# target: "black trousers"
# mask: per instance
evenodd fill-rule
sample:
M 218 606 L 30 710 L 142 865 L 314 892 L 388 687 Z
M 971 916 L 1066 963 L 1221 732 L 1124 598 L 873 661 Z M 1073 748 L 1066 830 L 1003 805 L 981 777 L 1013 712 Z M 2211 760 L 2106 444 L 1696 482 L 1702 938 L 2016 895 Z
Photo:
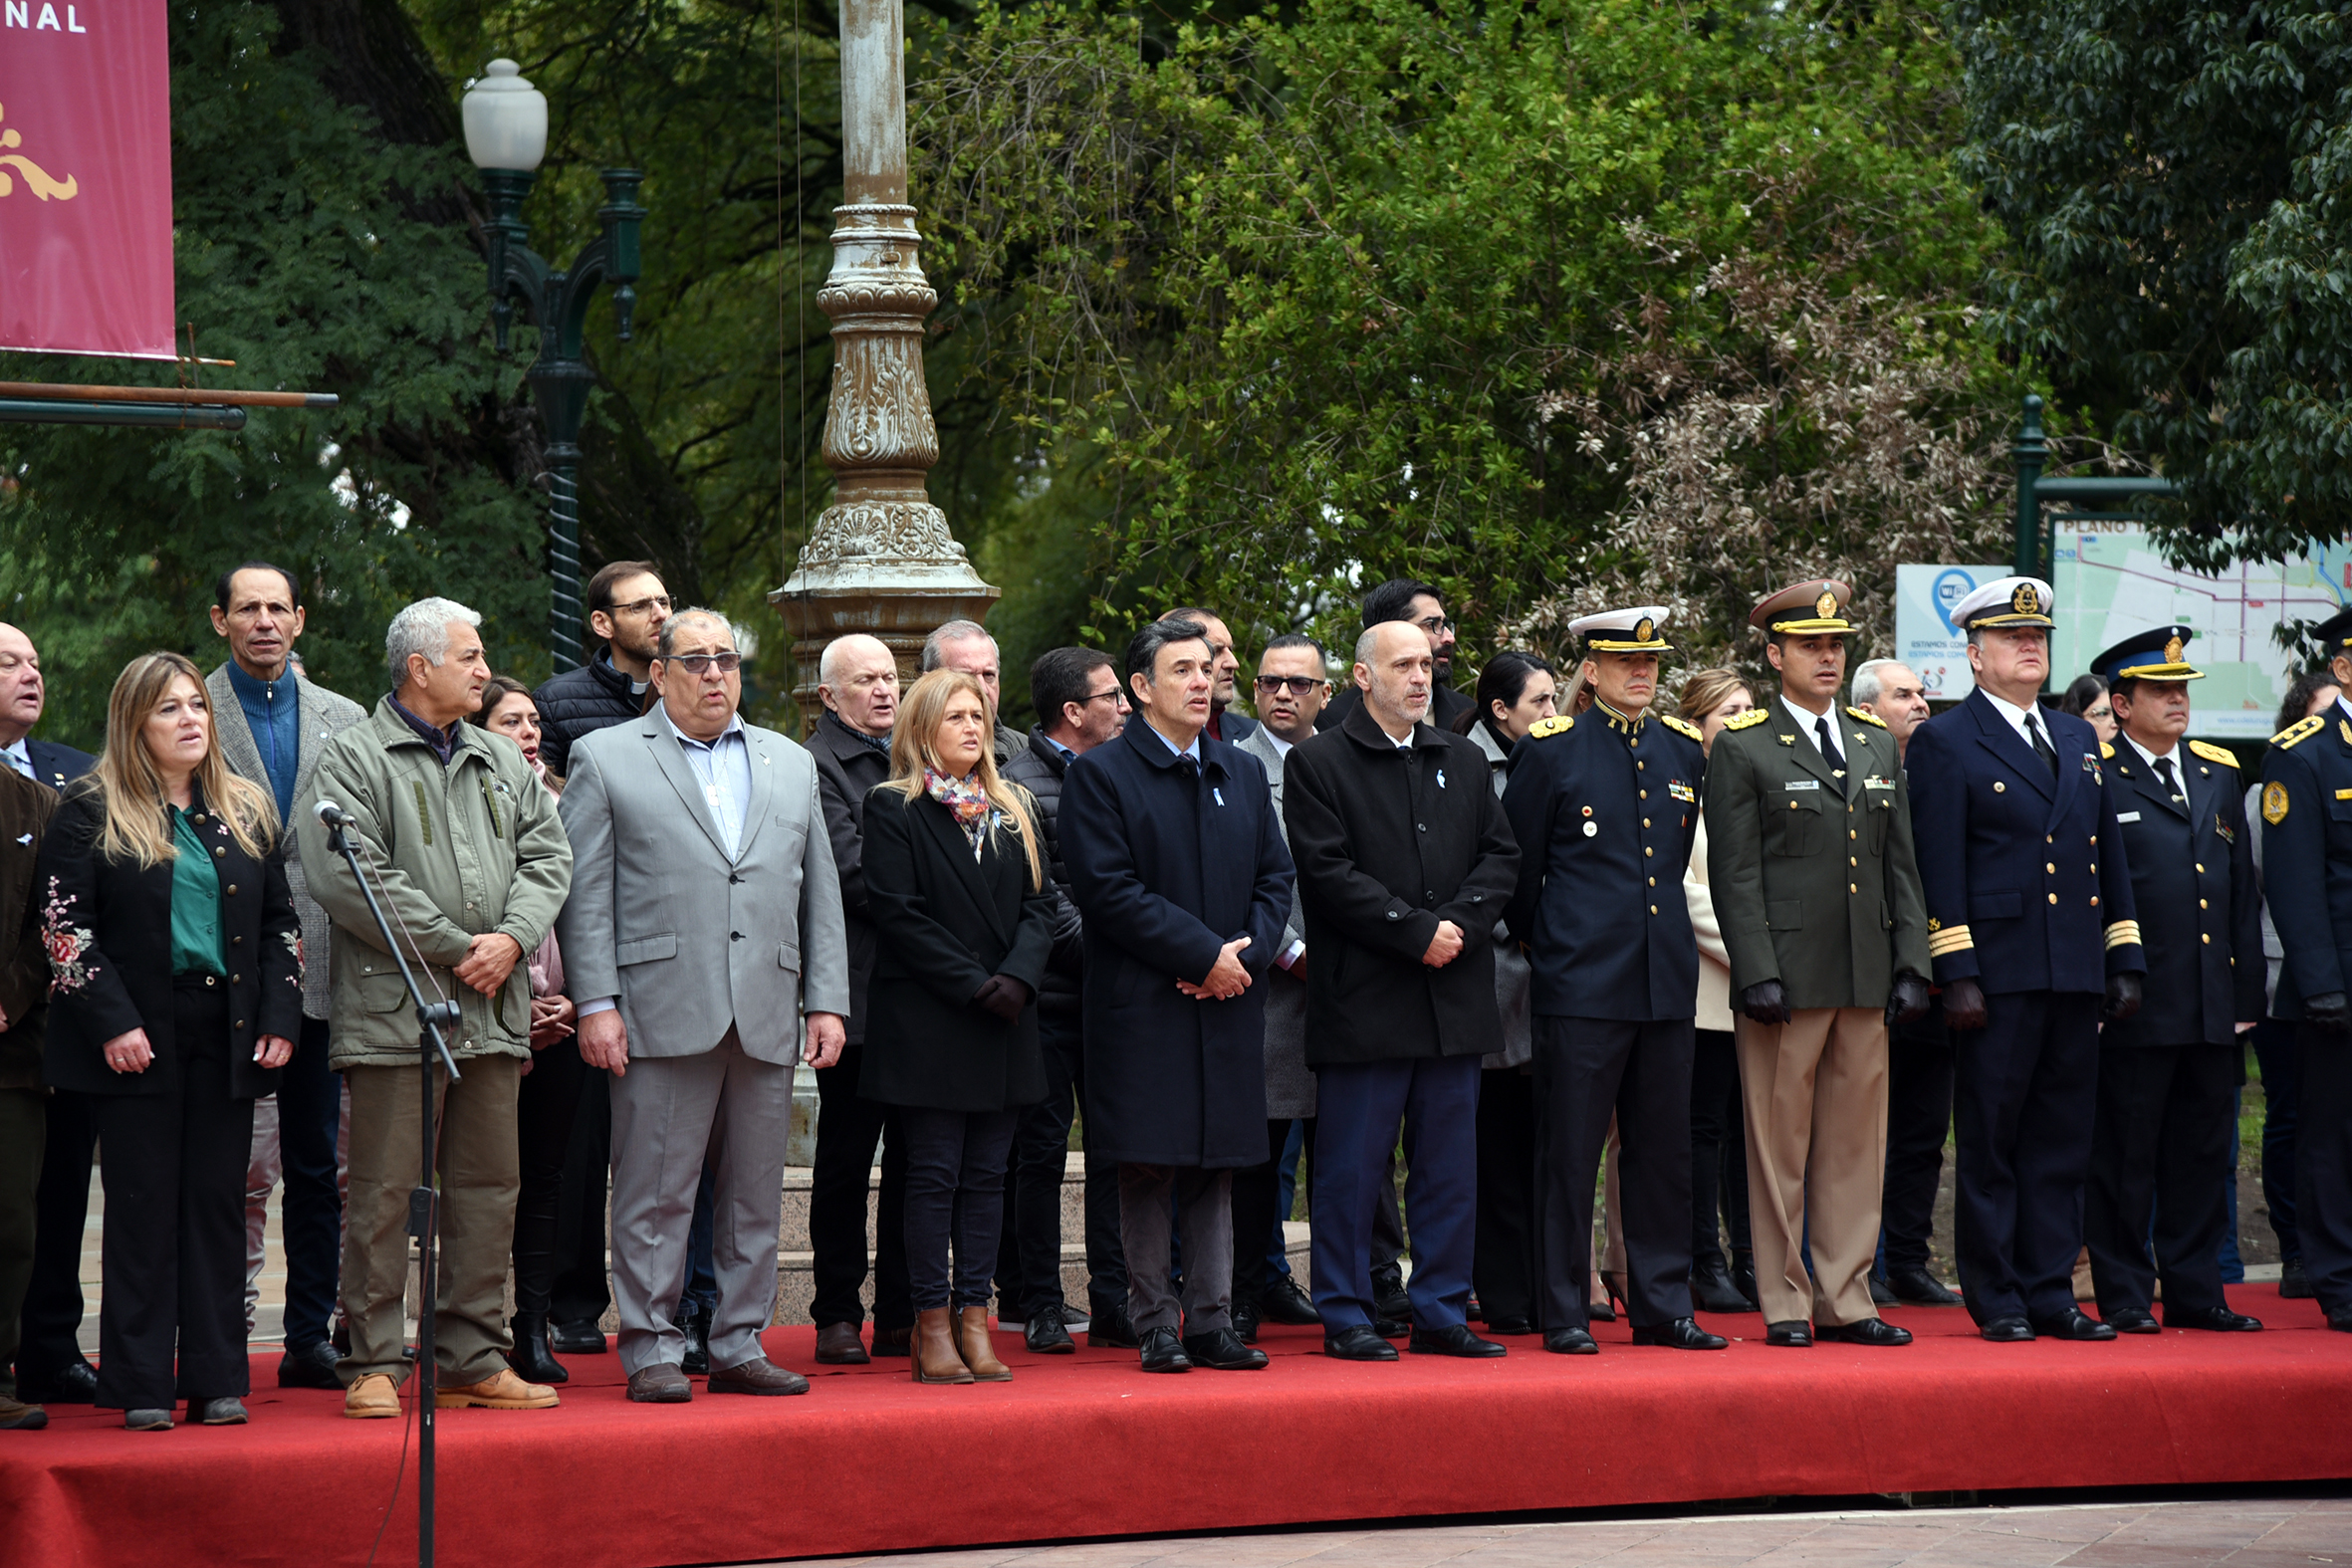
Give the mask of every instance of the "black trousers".
M 1237 1303 L 1255 1302 L 1272 1289 L 1276 1281 L 1270 1250 L 1280 1223 L 1290 1217 L 1281 1211 L 1279 1165 L 1294 1119 L 1285 1118 L 1268 1120 L 1269 1159 L 1264 1164 L 1235 1170 L 1232 1185 L 1232 1207 L 1234 1299 Z M 1305 1118 L 1303 1146 L 1307 1153 L 1308 1189 L 1310 1195 L 1316 1119 Z M 1115 1200 L 1115 1171 L 1113 1167 L 1113 1192 Z
M 2072 1268 L 2083 1239 L 2083 1196 L 2097 1103 L 2099 995 L 2037 992 L 1990 994 L 1986 1028 L 1956 1034 L 1956 1124 L 1958 1159 L 1956 1251 L 1967 1308 L 1980 1325 L 2002 1317 L 2052 1318 L 2074 1307 Z
M 35 1197 L 35 1237 L 30 1279 L 23 1301 L 17 1366 L 19 1380 L 47 1382 L 64 1369 L 84 1362 L 78 1336 L 86 1308 L 80 1278 L 96 1133 L 90 1096 L 59 1090 L 49 1095 L 46 1107 L 46 1145 Z
M 1694 1027 L 1691 1019 L 1628 1021 L 1537 1014 L 1533 1021 L 1537 1140 L 1536 1233 L 1540 1268 L 1540 1326 L 1547 1331 L 1587 1326 L 1594 1191 L 1612 1112 L 1618 1126 L 1628 1311 L 1634 1326 L 1653 1327 L 1694 1313 L 1690 1285 L 1690 1096 Z
M 1535 1147 L 1536 1115 L 1534 1077 L 1517 1067 L 1483 1071 L 1477 1117 L 1477 1212 L 1472 1284 L 1485 1321 L 1535 1317 L 1536 1241 L 1534 1226 L 1536 1174 Z
M 1061 1302 L 1061 1198 L 1069 1134 L 1083 1088 L 1082 1033 L 1078 1016 L 1040 1013 L 1040 1041 L 1047 1082 L 1047 1098 L 1020 1111 L 1012 1151 L 996 1282 L 1003 1307 L 1024 1320 L 1041 1305 Z M 1084 1241 L 1089 1279 L 1089 1304 L 1093 1311 L 1125 1310 L 1126 1271 L 1119 1237 L 1117 1166 L 1088 1157 L 1084 1170 Z
M 530 1071 L 521 1078 L 518 1093 L 517 1128 L 519 1190 L 514 1223 L 515 1307 L 518 1315 L 548 1314 L 558 1271 L 558 1239 L 561 1229 L 563 1176 L 577 1112 L 588 1073 L 575 1034 L 533 1053 Z
M 903 1130 L 907 1162 L 904 1231 L 911 1303 L 915 1311 L 986 1306 L 998 1251 L 1004 1210 L 1003 1183 L 1019 1115 L 1013 1110 L 971 1113 L 900 1106 L 896 1124 Z
M 835 1323 L 861 1325 L 866 1318 L 861 1292 L 868 1266 L 867 1202 L 877 1144 L 882 1148 L 882 1166 L 873 1240 L 876 1329 L 897 1330 L 911 1326 L 904 1197 L 907 1168 L 906 1138 L 897 1109 L 857 1096 L 863 1045 L 846 1046 L 834 1067 L 817 1070 L 821 1110 L 812 1176 L 810 1227 L 815 1290 L 811 1318 L 821 1327 Z
M 2203 1044 L 2104 1049 L 2100 1052 L 2091 1164 L 2085 1192 L 2085 1232 L 2101 1316 L 2122 1307 L 2149 1310 L 2159 1275 L 2168 1316 L 2226 1306 L 2218 1251 L 2228 1224 L 2227 1184 L 2233 1177 L 2239 1046 Z
M 202 985 L 202 977 L 179 977 L 173 987 L 174 1049 L 180 1053 L 180 1082 L 174 1091 L 158 1095 L 93 1096 L 94 1120 L 106 1153 L 103 1171 L 107 1208 L 97 1407 L 117 1409 L 169 1409 L 179 1397 L 194 1403 L 251 1392 L 244 1323 L 245 1176 L 252 1138 L 253 1100 L 231 1097 L 228 1064 L 231 1046 L 226 990 Z
M 1954 1096 L 1954 1048 L 1939 998 L 1922 1018 L 1890 1029 L 1887 1151 L 1881 1207 L 1885 1271 L 1927 1270 L 1944 1150 L 1952 1127 Z
M 343 1078 L 329 1066 L 330 1032 L 328 1020 L 305 1017 L 295 1054 L 282 1072 L 277 1093 L 283 1172 L 282 1222 L 287 1272 L 284 1321 L 287 1348 L 299 1351 L 326 1340 L 338 1298 L 341 1262 L 343 1206 L 337 1159 Z
M 0 1087 L 0 1399 L 16 1397 L 16 1385 L 11 1367 L 19 1344 L 21 1302 L 31 1273 L 35 1232 L 35 1197 L 46 1140 L 46 1091 L 37 1087 Z
M 585 1066 L 561 1176 L 553 1253 L 554 1274 L 548 1308 L 552 1322 L 595 1323 L 612 1303 L 606 1257 L 606 1205 L 610 1160 L 611 1114 L 608 1071 L 587 1070 Z
M 1694 1263 L 1712 1262 L 1719 1271 L 1723 1265 L 1719 1227 L 1727 1226 L 1735 1253 L 1752 1250 L 1745 1146 L 1745 1117 L 1740 1095 L 1739 1062 L 1731 1030 L 1695 1030 L 1691 1084 L 1692 1243 Z
M 2352 1036 L 2315 1029 L 2306 1024 L 2296 1027 L 2301 1069 L 2296 1140 L 2297 1180 L 2297 1226 L 2305 1267 L 2321 1307 L 2331 1319 L 2352 1314 Z
M 2265 1204 L 2283 1262 L 2300 1260 L 2301 1248 L 2296 1224 L 2296 1139 L 2300 1053 L 2296 1023 L 2264 1017 L 2250 1033 L 2263 1089 L 2264 1111 L 2261 1135 L 2260 1174 Z

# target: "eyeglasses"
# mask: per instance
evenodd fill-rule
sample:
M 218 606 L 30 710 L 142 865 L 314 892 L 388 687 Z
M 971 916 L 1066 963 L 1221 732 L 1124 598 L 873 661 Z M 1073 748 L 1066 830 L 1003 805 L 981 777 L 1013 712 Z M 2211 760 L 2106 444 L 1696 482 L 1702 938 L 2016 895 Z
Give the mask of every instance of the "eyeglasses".
M 641 616 L 657 610 L 666 615 L 672 607 L 672 600 L 666 596 L 655 596 L 627 603 L 610 606 L 608 613 Z
M 1256 678 L 1256 687 L 1260 692 L 1270 695 L 1287 690 L 1292 697 L 1303 698 L 1316 688 L 1326 684 L 1323 680 L 1302 676 L 1275 676 L 1261 675 Z
M 1453 619 L 1440 615 L 1432 615 L 1413 622 L 1418 627 L 1434 637 L 1455 629 L 1456 624 Z
M 733 674 L 739 670 L 743 657 L 740 652 L 728 651 L 717 653 L 695 653 L 678 655 L 667 661 L 682 668 L 692 675 L 700 676 L 715 666 L 723 674 Z
M 1114 687 L 1103 691 L 1091 693 L 1082 699 L 1081 705 L 1103 700 L 1116 701 L 1122 698 L 1123 694 L 1118 688 Z

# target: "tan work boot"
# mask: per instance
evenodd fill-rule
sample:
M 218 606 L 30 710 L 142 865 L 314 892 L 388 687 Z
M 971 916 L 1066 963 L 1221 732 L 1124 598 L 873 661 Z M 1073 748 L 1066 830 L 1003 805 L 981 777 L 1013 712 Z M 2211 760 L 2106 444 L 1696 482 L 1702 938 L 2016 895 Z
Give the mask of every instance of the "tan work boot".
M 509 1368 L 502 1368 L 491 1377 L 473 1385 L 439 1388 L 434 1395 L 436 1409 L 475 1408 L 520 1410 L 553 1408 L 561 1403 L 558 1394 L 553 1386 L 528 1383 Z
M 347 1389 L 345 1414 L 347 1418 L 357 1419 L 395 1418 L 401 1413 L 397 1385 L 389 1375 L 378 1373 L 362 1375 Z
M 995 1356 L 991 1341 L 986 1306 L 982 1305 L 963 1308 L 958 1326 L 958 1347 L 963 1361 L 977 1381 L 1012 1381 L 1012 1371 Z
M 911 1370 L 915 1382 L 931 1384 L 967 1384 L 974 1381 L 973 1374 L 961 1358 L 949 1326 L 950 1308 L 940 1307 L 919 1312 L 911 1347 Z
M 41 1405 L 24 1403 L 9 1395 L 0 1395 L 0 1431 L 13 1430 L 31 1431 L 44 1429 L 48 1423 L 46 1411 Z

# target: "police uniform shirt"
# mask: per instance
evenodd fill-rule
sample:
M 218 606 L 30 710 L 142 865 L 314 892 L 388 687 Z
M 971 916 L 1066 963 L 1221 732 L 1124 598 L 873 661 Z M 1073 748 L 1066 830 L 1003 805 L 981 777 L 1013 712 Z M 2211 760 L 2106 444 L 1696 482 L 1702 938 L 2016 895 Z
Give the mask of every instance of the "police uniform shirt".
M 2179 744 L 2163 758 L 2173 777 L 2168 786 L 2157 754 L 2123 734 L 2113 756 L 2116 818 L 2133 884 L 2136 917 L 2147 956 L 2144 1006 L 2133 1019 L 2106 1025 L 2102 1043 L 2112 1047 L 2232 1043 L 2237 1021 L 2261 1017 L 2263 969 L 2259 961 L 2258 892 L 2234 755 L 2197 741 Z

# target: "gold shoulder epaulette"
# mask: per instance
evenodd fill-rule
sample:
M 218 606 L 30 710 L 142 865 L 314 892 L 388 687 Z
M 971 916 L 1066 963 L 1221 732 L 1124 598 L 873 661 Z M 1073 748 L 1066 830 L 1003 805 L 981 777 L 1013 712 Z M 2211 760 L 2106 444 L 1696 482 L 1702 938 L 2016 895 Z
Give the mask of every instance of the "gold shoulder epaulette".
M 2101 742 L 2100 753 L 2102 760 L 2113 760 L 2116 755 L 2115 748 L 2109 743 Z
M 1563 733 L 1572 728 L 1574 722 L 1573 717 L 1562 715 L 1555 716 L 1537 721 L 1529 731 L 1529 739 L 1540 739 Z
M 2311 715 L 2273 736 L 2270 743 L 2281 748 L 2291 748 L 2323 728 L 2325 720 L 2323 715 Z
M 1854 719 L 1883 729 L 1887 728 L 1884 722 L 1868 710 L 1855 706 L 1847 706 L 1844 711 Z
M 1697 727 L 1676 716 L 1670 715 L 1660 715 L 1661 721 L 1667 728 L 1695 742 L 1702 741 L 1702 734 Z
M 2205 760 L 2235 769 L 2239 766 L 2236 756 L 2227 749 L 2207 742 L 2193 740 L 2188 743 L 2192 752 Z
M 1769 716 L 1767 708 L 1758 707 L 1749 710 L 1727 721 L 1723 727 L 1727 730 L 1741 730 L 1766 722 Z

